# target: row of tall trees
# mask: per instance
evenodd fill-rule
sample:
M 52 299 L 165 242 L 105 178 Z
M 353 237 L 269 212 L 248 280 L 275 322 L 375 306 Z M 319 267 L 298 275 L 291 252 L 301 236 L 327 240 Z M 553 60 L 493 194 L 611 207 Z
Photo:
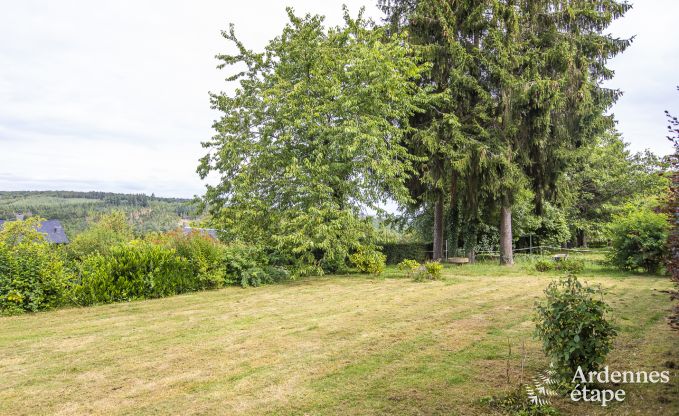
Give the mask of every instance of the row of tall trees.
M 228 79 L 239 83 L 235 93 L 212 94 L 212 105 L 224 114 L 214 125 L 217 134 L 203 145 L 209 150 L 198 169 L 202 178 L 216 171 L 222 176 L 219 185 L 209 187 L 204 200 L 216 225 L 234 238 L 269 246 L 290 262 L 326 268 L 344 262 L 349 252 L 374 242 L 372 225 L 365 217 L 365 208 L 377 209 L 390 198 L 412 212 L 432 212 L 433 258 L 442 258 L 446 237 L 450 249 L 473 257 L 483 224 L 495 220 L 500 231 L 501 263 L 512 264 L 513 213 L 521 196 L 530 195 L 532 210 L 540 215 L 559 192 L 559 182 L 578 161 L 579 153 L 613 127 L 613 119 L 605 114 L 620 94 L 601 85 L 614 74 L 606 66 L 607 60 L 624 50 L 631 41 L 605 35 L 605 29 L 631 7 L 616 0 L 379 0 L 386 24 L 378 27 L 360 16 L 354 20 L 345 12 L 345 25 L 327 30 L 318 16 L 298 17 L 289 9 L 290 24 L 261 54 L 248 50 L 236 37 L 233 27 L 223 35 L 235 45 L 234 54 L 218 56 L 223 66 L 243 70 Z
M 413 141 L 413 152 L 425 155 L 428 161 L 418 167 L 420 174 L 412 181 L 411 192 L 417 204 L 433 206 L 434 259 L 443 257 L 445 223 L 449 224 L 449 246 L 456 252 L 460 231 L 463 227 L 468 255 L 473 255 L 482 208 L 489 205 L 499 207 L 500 251 L 502 264 L 512 264 L 512 210 L 517 194 L 527 184 L 533 191 L 536 212 L 542 211 L 543 201 L 555 198 L 558 179 L 575 160 L 576 150 L 611 128 L 613 120 L 604 114 L 620 94 L 601 85 L 614 74 L 606 66 L 607 60 L 624 50 L 631 42 L 606 35 L 604 31 L 613 20 L 622 16 L 631 6 L 612 0 L 593 1 L 571 0 L 472 0 L 451 2 L 443 0 L 382 0 L 380 4 L 393 31 L 408 31 L 410 42 L 420 48 L 432 67 L 422 84 L 432 86 L 437 96 L 426 113 L 416 115 L 419 139 Z M 447 210 L 443 207 L 447 199 L 450 205 Z

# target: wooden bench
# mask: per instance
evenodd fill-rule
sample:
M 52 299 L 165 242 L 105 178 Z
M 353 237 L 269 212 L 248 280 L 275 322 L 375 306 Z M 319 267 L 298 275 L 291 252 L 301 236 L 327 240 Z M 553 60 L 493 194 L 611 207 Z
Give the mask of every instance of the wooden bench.
M 452 264 L 461 265 L 467 264 L 470 262 L 468 258 L 464 257 L 453 257 L 447 259 L 447 262 Z
M 565 260 L 568 258 L 568 254 L 565 254 L 561 253 L 553 256 L 553 260 L 557 262 Z

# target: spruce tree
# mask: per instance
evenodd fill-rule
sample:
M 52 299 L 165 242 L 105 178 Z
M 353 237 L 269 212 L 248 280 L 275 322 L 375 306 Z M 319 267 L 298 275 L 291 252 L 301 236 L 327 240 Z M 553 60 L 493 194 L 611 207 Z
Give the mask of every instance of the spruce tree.
M 417 129 L 411 136 L 407 146 L 413 154 L 426 158 L 426 162 L 417 164 L 417 173 L 411 178 L 410 189 L 417 206 L 433 211 L 433 259 L 441 259 L 443 255 L 445 226 L 448 221 L 450 249 L 456 250 L 461 218 L 460 207 L 466 205 L 464 211 L 469 213 L 478 211 L 477 189 L 464 185 L 480 183 L 479 170 L 475 164 L 482 163 L 485 156 L 486 120 L 492 101 L 482 84 L 483 75 L 475 57 L 484 34 L 484 17 L 482 11 L 488 7 L 489 2 L 429 0 L 422 1 L 404 0 L 381 0 L 379 5 L 386 14 L 387 25 L 394 31 L 406 31 L 412 44 L 431 65 L 430 71 L 422 78 L 421 85 L 431 87 L 432 99 L 426 112 L 414 115 L 411 125 Z M 476 215 L 467 215 L 465 219 L 468 224 L 477 220 Z M 447 222 L 445 213 L 446 195 L 449 199 Z
M 438 255 L 442 212 L 440 196 L 448 183 L 451 196 L 450 217 L 452 221 L 465 219 L 466 245 L 474 247 L 480 202 L 485 201 L 499 208 L 500 258 L 501 264 L 513 264 L 512 207 L 516 193 L 525 186 L 530 186 L 535 194 L 535 207 L 539 213 L 544 199 L 555 197 L 557 180 L 573 159 L 573 151 L 611 126 L 613 120 L 604 113 L 619 96 L 619 92 L 602 87 L 601 83 L 614 75 L 606 66 L 607 59 L 623 51 L 629 44 L 628 40 L 615 39 L 603 33 L 610 23 L 624 14 L 631 6 L 614 0 L 472 0 L 450 2 L 442 0 L 383 0 L 379 5 L 387 12 L 389 25 L 407 29 L 413 43 L 429 53 L 432 70 L 426 81 L 436 86 L 438 104 L 419 125 L 419 143 L 425 143 L 423 153 L 429 157 L 429 165 L 420 171 L 417 192 L 433 194 L 435 259 Z M 461 206 L 465 207 L 463 216 L 455 211 Z M 457 227 L 453 226 L 450 232 L 455 239 Z M 465 191 L 461 203 L 459 193 L 462 187 Z
M 527 179 L 536 196 L 536 209 L 540 212 L 543 199 L 554 197 L 557 180 L 569 163 L 573 163 L 574 150 L 593 140 L 606 129 L 612 127 L 612 118 L 604 114 L 620 95 L 619 91 L 603 88 L 602 82 L 612 78 L 613 72 L 606 67 L 607 60 L 624 50 L 631 41 L 614 38 L 603 33 L 613 20 L 622 16 L 632 6 L 612 0 L 590 1 L 585 0 L 497 1 L 496 6 L 490 15 L 491 22 L 487 45 L 482 50 L 484 65 L 494 76 L 489 88 L 498 99 L 496 110 L 494 135 L 496 154 L 502 155 L 498 170 L 501 211 L 500 230 L 501 264 L 513 264 L 512 248 L 511 209 L 521 176 Z

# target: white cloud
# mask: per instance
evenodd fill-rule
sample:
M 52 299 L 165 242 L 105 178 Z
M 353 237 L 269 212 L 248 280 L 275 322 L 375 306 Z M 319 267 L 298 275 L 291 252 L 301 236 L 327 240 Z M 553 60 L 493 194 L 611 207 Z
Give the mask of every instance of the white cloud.
M 635 36 L 634 42 L 628 50 L 611 61 L 611 67 L 616 71 L 616 76 L 608 85 L 624 90 L 624 95 L 612 109 L 618 121 L 618 127 L 633 150 L 638 151 L 647 148 L 659 154 L 668 154 L 672 152 L 672 145 L 665 137 L 667 136 L 664 110 L 670 110 L 679 115 L 679 93 L 675 90 L 679 82 L 679 43 L 673 33 L 676 29 L 676 18 L 679 14 L 679 2 L 675 0 L 636 0 L 632 9 L 624 18 L 616 21 L 611 27 L 612 34 L 617 37 L 628 38 Z
M 95 2 L 83 0 L 27 1 L 5 3 L 0 18 L 0 159 L 0 189 L 66 189 L 156 193 L 171 196 L 191 196 L 202 192 L 202 184 L 195 172 L 197 160 L 204 152 L 199 143 L 212 135 L 211 124 L 216 115 L 209 107 L 208 92 L 227 89 L 225 72 L 217 70 L 214 55 L 227 51 L 229 46 L 219 33 L 233 21 L 239 36 L 250 48 L 260 49 L 286 24 L 285 3 L 292 4 L 298 14 L 310 12 L 328 15 L 327 24 L 340 24 L 344 2 L 354 14 L 365 4 L 369 16 L 380 18 L 373 0 L 291 0 L 287 2 L 256 0 L 244 2 L 207 0 L 197 1 L 135 1 Z M 664 140 L 664 108 L 679 110 L 679 94 L 674 91 L 679 50 L 667 35 L 679 10 L 679 3 L 672 0 L 643 0 L 622 23 L 616 23 L 614 33 L 638 35 L 635 45 L 623 56 L 612 61 L 618 76 L 612 84 L 626 91 L 626 95 L 614 109 L 626 138 L 636 149 L 647 147 L 664 154 L 670 151 Z

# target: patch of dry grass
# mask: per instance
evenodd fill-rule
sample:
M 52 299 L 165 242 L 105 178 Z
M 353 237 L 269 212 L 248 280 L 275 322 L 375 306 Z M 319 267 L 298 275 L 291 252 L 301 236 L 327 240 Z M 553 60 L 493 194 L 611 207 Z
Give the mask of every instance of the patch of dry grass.
M 507 270 L 492 265 L 446 268 L 443 281 L 418 283 L 403 279 L 374 280 L 355 276 L 318 278 L 253 289 L 230 288 L 163 299 L 77 309 L 66 309 L 18 317 L 0 318 L 0 414 L 178 414 L 313 415 L 440 414 L 483 415 L 491 411 L 479 402 L 482 397 L 501 394 L 520 382 L 520 346 L 525 340 L 527 355 L 525 379 L 547 366 L 537 341 L 532 338 L 532 307 L 551 277 L 531 274 L 519 267 Z M 670 332 L 663 319 L 671 303 L 659 290 L 671 287 L 667 279 L 644 276 L 606 277 L 598 271 L 585 279 L 605 286 L 622 330 L 609 363 L 614 368 L 660 370 L 671 361 L 679 366 L 679 336 Z M 617 414 L 679 414 L 679 380 L 674 369 L 671 385 L 629 386 L 627 402 L 612 409 Z M 608 414 L 607 410 L 563 402 L 556 403 L 566 414 Z M 507 377 L 507 342 L 513 345 L 509 364 L 510 382 Z

